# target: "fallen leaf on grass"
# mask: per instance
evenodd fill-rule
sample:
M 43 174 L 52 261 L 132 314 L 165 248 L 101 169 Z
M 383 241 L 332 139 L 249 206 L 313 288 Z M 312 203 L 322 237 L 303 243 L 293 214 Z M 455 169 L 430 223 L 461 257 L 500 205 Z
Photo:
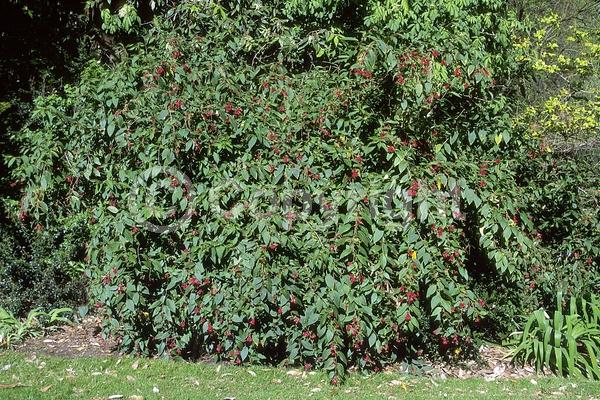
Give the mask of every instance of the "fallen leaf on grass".
M 133 395 L 129 397 L 128 400 L 144 400 L 144 397 L 143 396 Z
M 250 370 L 246 371 L 249 372 L 247 373 L 254 377 L 258 376 L 257 375 L 254 371 Z
M 52 385 L 51 385 L 44 387 L 39 390 L 41 391 L 39 392 L 46 393 L 51 389 Z
M 112 395 L 108 397 L 108 400 L 118 400 L 123 398 L 125 396 L 121 395 Z
M 19 383 L 15 383 L 17 384 L 0 384 L 0 389 L 10 389 L 19 387 L 23 387 L 26 386 Z
M 302 372 L 297 370 L 291 370 L 287 372 L 287 375 L 292 376 L 302 376 Z
M 129 375 L 127 375 L 126 378 L 126 380 L 130 382 L 135 381 L 135 378 L 133 376 Z
M 154 392 L 152 393 L 158 394 L 160 391 L 155 385 L 152 390 Z
M 138 369 L 139 365 L 139 360 L 137 360 L 132 364 L 131 368 L 135 370 Z

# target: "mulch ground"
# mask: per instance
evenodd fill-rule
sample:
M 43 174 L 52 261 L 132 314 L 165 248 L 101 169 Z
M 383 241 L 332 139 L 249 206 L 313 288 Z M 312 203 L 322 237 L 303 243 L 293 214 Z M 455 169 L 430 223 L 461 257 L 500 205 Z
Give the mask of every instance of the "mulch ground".
M 42 337 L 37 337 L 29 339 L 19 346 L 17 350 L 28 353 L 68 358 L 91 357 L 105 357 L 118 354 L 115 342 L 105 340 L 101 337 L 100 318 L 96 317 L 86 317 L 80 323 L 72 325 L 65 325 L 58 330 Z
M 115 341 L 107 341 L 102 338 L 100 331 L 101 320 L 97 317 L 87 317 L 77 324 L 64 327 L 43 337 L 31 338 L 18 347 L 19 351 L 34 355 L 46 355 L 67 358 L 120 356 Z M 518 367 L 511 364 L 508 349 L 497 346 L 491 346 L 485 345 L 480 350 L 480 360 L 465 362 L 459 365 L 455 365 L 432 363 L 426 371 L 422 371 L 423 375 L 438 378 L 455 378 L 464 379 L 478 377 L 487 380 L 524 378 L 537 376 L 536 371 L 531 367 Z M 399 372 L 398 367 L 391 367 L 386 372 L 390 373 Z

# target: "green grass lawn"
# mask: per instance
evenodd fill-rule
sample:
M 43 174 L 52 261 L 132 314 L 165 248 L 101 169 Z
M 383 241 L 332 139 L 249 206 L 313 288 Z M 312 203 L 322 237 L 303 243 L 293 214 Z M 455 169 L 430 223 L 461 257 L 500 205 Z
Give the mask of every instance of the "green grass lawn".
M 171 399 L 175 400 L 194 399 L 204 400 L 234 398 L 238 400 L 263 399 L 482 399 L 520 399 L 544 398 L 600 399 L 600 382 L 551 378 L 536 378 L 537 383 L 532 383 L 530 379 L 487 382 L 481 379 L 460 380 L 456 379 L 436 380 L 389 373 L 376 374 L 371 376 L 353 375 L 340 387 L 331 387 L 323 373 L 303 374 L 299 372 L 292 374 L 283 369 L 259 367 L 235 367 L 128 358 L 82 359 L 73 360 L 45 357 L 39 357 L 33 360 L 29 355 L 9 351 L 0 354 L 0 399 L 106 399 L 113 395 L 121 395 L 123 399 Z

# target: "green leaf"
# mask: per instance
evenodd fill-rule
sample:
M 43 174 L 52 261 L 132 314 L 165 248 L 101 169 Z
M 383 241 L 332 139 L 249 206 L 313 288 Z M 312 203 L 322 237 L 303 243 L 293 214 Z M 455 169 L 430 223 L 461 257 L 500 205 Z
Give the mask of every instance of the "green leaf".
M 385 233 L 383 231 L 376 228 L 374 228 L 374 232 L 373 235 L 372 240 L 374 244 L 380 241 Z

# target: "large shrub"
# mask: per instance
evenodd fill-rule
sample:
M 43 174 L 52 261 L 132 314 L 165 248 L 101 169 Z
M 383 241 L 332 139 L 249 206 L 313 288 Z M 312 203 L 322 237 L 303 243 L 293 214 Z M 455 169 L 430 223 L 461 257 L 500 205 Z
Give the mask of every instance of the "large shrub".
M 524 184 L 516 175 L 528 152 L 538 147 L 536 140 L 512 128 L 507 87 L 520 74 L 510 42 L 518 25 L 497 0 L 431 1 L 353 3 L 342 1 L 266 3 L 189 2 L 171 10 L 145 37 L 143 43 L 128 47 L 114 67 L 92 61 L 76 87 L 66 87 L 64 95 L 39 99 L 30 126 L 13 138 L 21 143 L 22 156 L 10 160 L 16 178 L 26 180 L 21 216 L 55 224 L 75 213 L 90 221 L 89 260 L 95 302 L 105 314 L 105 332 L 120 336 L 122 348 L 144 354 L 179 354 L 193 357 L 206 352 L 234 362 L 287 362 L 328 369 L 334 382 L 352 364 L 368 370 L 423 351 L 454 355 L 471 348 L 477 329 L 486 319 L 486 283 L 495 282 L 497 292 L 529 287 L 522 276 L 535 261 L 534 228 L 525 210 Z

